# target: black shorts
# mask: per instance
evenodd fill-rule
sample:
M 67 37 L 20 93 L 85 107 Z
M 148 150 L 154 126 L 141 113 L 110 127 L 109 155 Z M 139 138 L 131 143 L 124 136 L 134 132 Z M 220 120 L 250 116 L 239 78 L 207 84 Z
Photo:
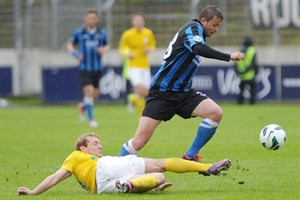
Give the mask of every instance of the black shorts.
M 208 98 L 205 94 L 191 90 L 186 93 L 164 92 L 159 91 L 154 89 L 150 89 L 149 94 L 146 99 L 146 104 L 142 116 L 150 117 L 157 120 L 161 120 L 165 121 L 169 120 L 176 114 L 185 119 L 192 117 L 192 113 L 197 106 L 198 106 L 200 102 Z
M 82 87 L 88 85 L 92 85 L 96 88 L 99 88 L 99 83 L 100 79 L 102 76 L 102 72 L 100 71 L 94 72 L 96 71 L 89 72 L 91 71 L 80 71 L 80 76 L 79 74 L 80 82 L 80 83 Z

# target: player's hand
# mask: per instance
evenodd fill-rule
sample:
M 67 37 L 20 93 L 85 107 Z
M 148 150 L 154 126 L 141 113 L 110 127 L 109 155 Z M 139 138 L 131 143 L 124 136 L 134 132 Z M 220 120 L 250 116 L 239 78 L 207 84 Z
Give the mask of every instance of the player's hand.
M 150 53 L 150 48 L 146 47 L 144 47 L 144 53 L 146 54 Z
M 18 187 L 17 194 L 18 195 L 32 195 L 32 191 L 29 189 L 25 187 L 20 187 L 19 189 Z
M 99 47 L 98 49 L 98 53 L 100 56 L 104 54 L 105 53 L 105 49 L 103 47 Z
M 80 61 L 84 60 L 83 59 L 83 55 L 79 54 L 81 55 L 78 55 L 77 59 Z
M 78 51 L 73 51 L 72 54 L 74 57 L 80 61 L 83 60 L 83 55 Z
M 134 59 L 135 58 L 134 54 L 130 53 L 128 55 L 129 60 L 130 59 Z
M 230 60 L 235 61 L 239 61 L 244 59 L 245 58 L 245 54 L 241 52 L 235 52 L 230 55 Z

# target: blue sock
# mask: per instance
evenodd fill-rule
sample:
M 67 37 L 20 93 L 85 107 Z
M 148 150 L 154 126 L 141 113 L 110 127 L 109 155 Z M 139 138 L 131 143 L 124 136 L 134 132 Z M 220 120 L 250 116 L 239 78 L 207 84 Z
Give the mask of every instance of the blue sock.
M 90 121 L 94 120 L 94 116 L 93 112 L 94 108 L 94 102 L 93 98 L 89 97 L 84 97 L 83 104 L 83 109 L 87 111 L 87 113 L 89 121 Z
M 87 113 L 89 120 L 90 121 L 94 120 L 94 116 L 93 111 L 94 106 L 92 105 L 88 105 L 87 108 Z
M 200 150 L 212 137 L 216 131 L 218 124 L 218 123 L 206 118 L 206 119 L 203 120 L 198 128 L 197 134 L 192 144 L 188 150 L 187 150 L 186 154 L 189 158 L 193 159 L 195 156 Z
M 128 147 L 127 149 L 128 145 L 128 143 L 126 143 L 128 142 L 124 143 L 119 153 L 119 156 L 125 156 L 130 154 L 128 150 L 127 151 Z
M 124 143 L 119 153 L 119 156 L 123 156 L 130 155 L 130 154 L 137 155 L 138 151 L 135 150 L 132 145 L 132 140 L 134 139 L 130 139 L 130 140 Z

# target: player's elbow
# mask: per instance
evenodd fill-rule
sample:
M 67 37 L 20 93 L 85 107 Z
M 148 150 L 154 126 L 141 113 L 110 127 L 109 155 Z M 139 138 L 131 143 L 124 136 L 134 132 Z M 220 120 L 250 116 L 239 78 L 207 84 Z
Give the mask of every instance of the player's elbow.
M 163 173 L 154 173 L 153 175 L 155 176 L 158 182 L 158 185 L 160 185 L 164 183 L 165 183 L 165 175 L 164 177 Z

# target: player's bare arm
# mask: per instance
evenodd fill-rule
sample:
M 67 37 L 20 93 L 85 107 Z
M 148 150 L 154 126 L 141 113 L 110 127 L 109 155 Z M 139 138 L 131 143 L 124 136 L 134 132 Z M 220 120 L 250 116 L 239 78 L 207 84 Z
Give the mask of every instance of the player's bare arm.
M 49 176 L 40 183 L 35 189 L 31 190 L 30 189 L 26 187 L 22 187 L 18 188 L 17 193 L 17 195 L 37 195 L 42 193 L 46 191 L 57 184 L 58 183 L 67 178 L 71 176 L 71 174 L 70 172 L 66 170 L 61 168 L 53 174 Z

